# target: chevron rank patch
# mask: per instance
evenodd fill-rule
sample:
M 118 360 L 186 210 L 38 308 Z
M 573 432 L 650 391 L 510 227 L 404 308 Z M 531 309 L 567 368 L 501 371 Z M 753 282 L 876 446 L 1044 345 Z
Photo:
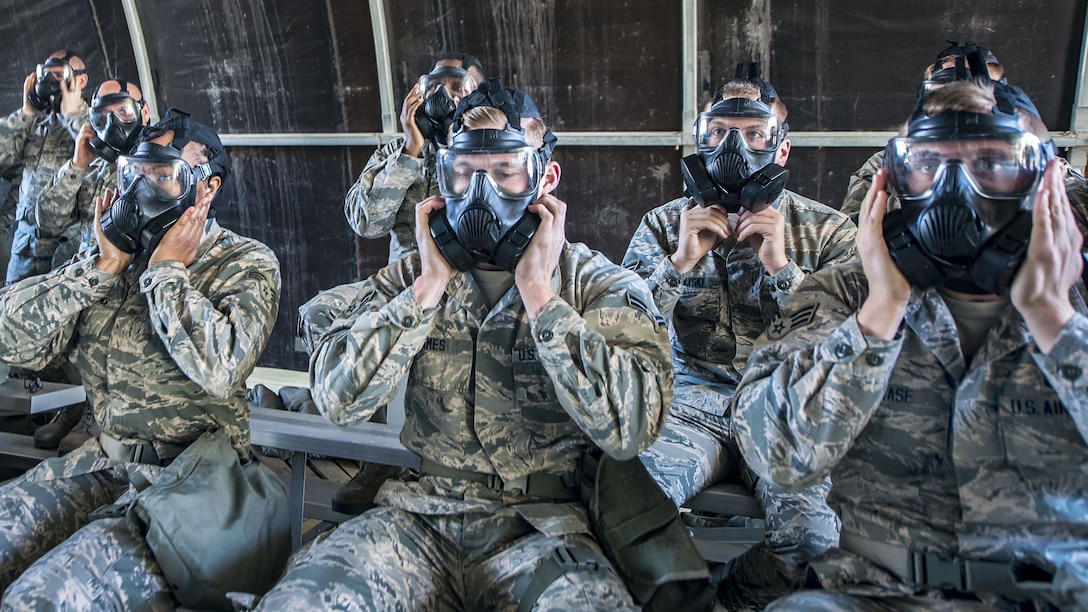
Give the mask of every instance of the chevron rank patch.
M 790 312 L 788 318 L 785 318 L 781 315 L 776 316 L 769 326 L 767 332 L 768 339 L 776 340 L 780 339 L 792 330 L 804 327 L 810 324 L 814 319 L 818 308 L 818 304 L 812 303 Z

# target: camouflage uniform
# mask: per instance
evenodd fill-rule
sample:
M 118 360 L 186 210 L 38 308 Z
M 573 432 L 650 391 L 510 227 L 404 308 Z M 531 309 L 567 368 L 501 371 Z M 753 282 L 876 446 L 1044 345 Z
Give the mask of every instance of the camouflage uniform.
M 0 179 L 7 182 L 7 192 L 2 191 L 4 186 L 0 185 L 0 192 L 3 192 L 5 197 L 0 202 L 0 276 L 6 276 L 16 224 L 15 218 L 22 175 L 21 168 L 13 166 L 7 168 L 6 172 L 0 173 Z
M 335 288 L 329 302 L 322 293 L 303 307 L 305 334 L 319 339 L 310 365 L 314 398 L 323 415 L 339 425 L 364 420 L 396 393 L 399 379 L 407 372 L 406 417 L 400 441 L 424 458 L 450 468 L 501 477 L 506 482 L 531 474 L 571 476 L 582 454 L 596 445 L 613 457 L 630 458 L 648 446 L 659 433 L 672 392 L 672 375 L 663 324 L 642 281 L 583 245 L 566 245 L 552 282 L 557 294 L 534 322 L 529 320 L 515 286 L 490 309 L 470 273 L 455 274 L 437 308 L 422 311 L 411 286 L 421 267 L 418 253 L 393 263 L 365 282 Z M 388 480 L 379 492 L 376 508 L 349 521 L 294 560 L 281 581 L 260 603 L 264 609 L 513 609 L 517 601 L 515 584 L 526 580 L 559 546 L 582 545 L 596 549 L 581 502 L 499 491 L 468 479 L 431 475 L 424 468 L 418 481 Z M 537 602 L 538 609 L 636 609 L 623 584 L 611 571 L 571 570 L 550 585 Z
M 693 204 L 690 198 L 678 198 L 646 214 L 632 239 L 623 262 L 647 280 L 659 310 L 671 322 L 670 331 L 677 385 L 673 405 L 661 438 L 641 457 L 649 472 L 677 505 L 681 505 L 701 490 L 719 480 L 745 478 L 733 438 L 727 406 L 742 375 L 753 344 L 806 277 L 815 270 L 853 258 L 856 227 L 845 216 L 821 204 L 786 191 L 772 205 L 785 216 L 785 249 L 791 263 L 773 276 L 766 272 L 756 253 L 748 244 L 722 240 L 689 273 L 679 274 L 669 258 L 678 248 L 681 211 Z M 768 523 L 768 542 L 752 549 L 737 567 L 733 582 L 740 598 L 756 597 L 749 604 L 785 591 L 803 578 L 801 570 L 807 560 L 837 542 L 838 521 L 824 502 L 830 484 L 820 483 L 805 491 L 787 493 L 765 483 L 750 483 L 764 508 Z
M 7 276 L 8 283 L 49 271 L 53 266 L 53 256 L 62 242 L 78 240 L 78 225 L 64 226 L 64 219 L 43 219 L 36 209 L 38 197 L 42 190 L 52 182 L 59 169 L 73 154 L 76 137 L 88 117 L 88 107 L 84 102 L 76 113 L 65 115 L 45 111 L 30 117 L 17 110 L 0 122 L 0 174 L 11 168 L 22 167 L 22 179 L 19 186 L 19 198 L 16 213 L 16 226 Z M 61 232 L 50 228 L 64 227 Z
M 160 455 L 168 458 L 209 430 L 224 429 L 240 454 L 248 453 L 249 435 L 245 383 L 267 341 L 277 316 L 280 281 L 278 263 L 273 253 L 262 244 L 219 227 L 210 219 L 194 262 L 187 269 L 178 262 L 160 262 L 149 268 L 146 252 L 117 277 L 94 268 L 97 250 L 85 252 L 48 275 L 27 279 L 9 287 L 0 300 L 0 361 L 37 368 L 58 353 L 68 352 L 78 368 L 97 422 L 105 433 L 126 442 L 149 441 Z M 140 537 L 125 520 L 89 521 L 88 513 L 104 505 L 131 498 L 133 473 L 141 473 L 140 481 L 155 481 L 160 467 L 112 461 L 103 452 L 98 438 L 93 438 L 74 453 L 45 461 L 0 490 L 0 588 L 11 584 L 2 603 L 5 608 L 33 608 L 59 602 L 73 609 L 95 609 L 106 599 L 122 602 L 122 608 L 138 607 L 143 598 L 171 598 Z M 34 563 L 56 546 L 55 552 Z
M 105 190 L 116 188 L 116 165 L 96 157 L 86 168 L 81 170 L 73 167 L 70 160 L 63 165 L 49 184 L 43 188 L 37 200 L 36 211 L 39 226 L 46 232 L 60 234 L 75 228 L 76 239 L 66 241 L 60 245 L 54 256 L 54 268 L 76 254 L 93 246 L 96 240 L 94 228 L 95 201 Z
M 1020 314 L 1009 303 L 968 365 L 963 357 L 954 320 L 937 290 L 913 291 L 899 334 L 891 342 L 868 337 L 859 330 L 856 315 L 869 290 L 860 262 L 817 272 L 795 295 L 784 318 L 771 327 L 751 359 L 734 403 L 736 432 L 746 460 L 759 475 L 790 488 L 804 487 L 831 474 L 835 485 L 828 500 L 841 515 L 843 548 L 855 535 L 903 550 L 1004 563 L 1018 556 L 1058 566 L 1053 592 L 1040 592 L 1062 607 L 1088 604 L 1085 552 L 1088 548 L 1088 475 L 1080 468 L 1088 462 L 1085 415 L 1088 410 L 1088 320 L 1082 294 L 1071 292 L 1076 313 L 1049 354 L 1040 354 Z M 874 609 L 875 604 L 849 596 L 883 598 L 880 609 L 907 609 L 924 604 L 935 607 L 946 593 L 892 573 L 886 565 L 838 548 L 811 563 L 826 592 L 811 592 L 781 601 L 780 609 Z M 979 598 L 1004 608 L 1012 604 L 981 588 Z
M 883 168 L 885 151 L 881 149 L 873 154 L 867 161 L 850 176 L 847 192 L 839 211 L 845 214 L 856 224 L 860 213 L 861 205 L 872 183 L 872 179 L 879 170 Z M 1084 180 L 1083 176 L 1069 164 L 1066 160 L 1062 159 L 1065 170 L 1065 182 L 1068 189 L 1073 185 Z M 893 195 L 888 198 L 887 211 L 899 208 L 899 202 Z
M 428 197 L 437 193 L 432 166 L 435 152 L 434 145 L 428 142 L 421 151 L 422 157 L 412 157 L 403 153 L 405 141 L 403 137 L 399 137 L 376 151 L 371 157 L 356 183 L 350 188 L 345 201 L 345 214 L 352 229 L 361 237 L 375 239 L 390 235 L 389 259 L 391 263 L 416 250 L 414 231 L 415 205 Z

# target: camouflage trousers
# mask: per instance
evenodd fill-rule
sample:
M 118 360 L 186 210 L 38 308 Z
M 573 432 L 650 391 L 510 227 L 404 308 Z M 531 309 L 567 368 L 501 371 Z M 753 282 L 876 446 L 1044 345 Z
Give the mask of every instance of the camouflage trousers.
M 325 538 L 295 556 L 281 581 L 258 603 L 261 610 L 451 610 L 516 609 L 520 584 L 534 573 L 559 546 L 576 541 L 599 551 L 598 545 L 586 534 L 549 536 L 539 532 L 507 506 L 491 514 L 469 512 L 458 514 L 426 515 L 389 507 L 377 507 L 343 524 Z M 609 570 L 576 570 L 567 572 L 546 587 L 533 610 L 638 610 L 622 581 Z
M 167 584 L 144 541 L 139 528 L 123 516 L 94 519 L 89 514 L 110 504 L 123 505 L 134 498 L 136 489 L 128 485 L 133 478 L 146 483 L 155 482 L 161 467 L 138 464 L 117 464 L 107 458 L 95 438 L 64 457 L 47 459 L 25 474 L 0 487 L 0 588 L 5 588 L 0 610 L 36 610 L 60 608 L 70 610 L 135 610 L 170 609 L 177 606 Z
M 828 479 L 817 485 L 796 491 L 786 491 L 771 483 L 757 478 L 745 466 L 734 438 L 729 418 L 725 412 L 730 397 L 709 386 L 687 385 L 676 387 L 673 405 L 661 435 L 640 457 L 649 472 L 670 498 L 679 506 L 708 486 L 723 481 L 744 482 L 751 490 L 764 511 L 767 531 L 765 539 L 735 560 L 729 575 L 720 586 L 719 595 L 726 604 L 734 606 L 760 606 L 803 585 L 808 561 L 837 544 L 841 524 L 837 515 L 825 502 L 832 483 Z

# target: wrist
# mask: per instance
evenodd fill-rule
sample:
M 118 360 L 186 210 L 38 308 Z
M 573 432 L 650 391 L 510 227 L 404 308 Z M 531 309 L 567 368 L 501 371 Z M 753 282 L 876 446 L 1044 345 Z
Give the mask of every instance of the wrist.
M 94 265 L 96 268 L 102 271 L 113 275 L 117 275 L 121 273 L 127 265 L 127 262 L 121 259 L 114 257 L 110 257 L 99 254 L 95 260 Z
M 790 260 L 784 254 L 779 257 L 773 258 L 772 260 L 765 264 L 765 268 L 770 275 L 776 275 L 790 264 Z
M 887 340 L 893 340 L 905 316 L 907 302 L 885 300 L 871 297 L 863 303 L 857 314 L 858 328 L 867 336 Z
M 416 278 L 413 284 L 413 289 L 417 301 L 420 305 L 422 309 L 426 310 L 437 306 L 442 296 L 451 277 L 447 275 L 430 273 L 430 274 L 425 273 Z
M 695 265 L 696 261 L 690 261 L 680 256 L 679 253 L 674 253 L 669 258 L 676 271 L 681 274 L 685 274 L 693 269 Z
M 518 283 L 518 289 L 530 320 L 534 320 L 538 317 L 555 293 L 550 282 L 533 281 Z
M 1075 314 L 1075 310 L 1066 299 L 1063 303 L 1048 303 L 1030 307 L 1016 307 L 1023 317 L 1028 328 L 1040 349 L 1045 353 L 1049 351 L 1057 341 L 1063 328 Z

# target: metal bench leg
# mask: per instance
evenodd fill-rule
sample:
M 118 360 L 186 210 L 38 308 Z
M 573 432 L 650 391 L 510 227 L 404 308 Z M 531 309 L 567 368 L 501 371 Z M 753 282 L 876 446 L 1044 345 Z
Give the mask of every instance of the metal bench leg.
M 302 539 L 302 529 L 305 499 L 305 481 L 307 457 L 306 452 L 292 451 L 289 458 L 291 467 L 290 513 L 292 548 L 293 553 L 300 548 Z

